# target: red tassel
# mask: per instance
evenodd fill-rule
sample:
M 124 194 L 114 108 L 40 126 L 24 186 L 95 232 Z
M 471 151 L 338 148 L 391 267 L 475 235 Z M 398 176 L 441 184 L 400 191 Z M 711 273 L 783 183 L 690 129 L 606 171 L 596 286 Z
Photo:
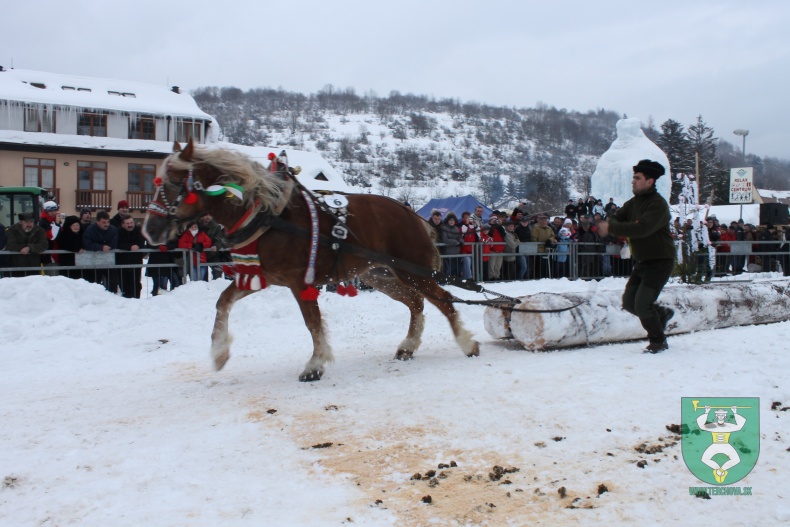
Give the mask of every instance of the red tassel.
M 353 284 L 349 284 L 346 288 L 347 295 L 350 297 L 354 297 L 358 295 L 358 291 L 354 285 Z
M 300 296 L 302 300 L 309 301 L 316 301 L 319 295 L 319 291 L 315 287 L 311 286 L 307 286 L 306 288 L 301 291 Z
M 184 199 L 184 203 L 187 204 L 191 204 L 189 205 L 196 203 L 198 198 L 197 197 L 196 193 L 190 191 Z
M 344 296 L 347 294 L 347 288 L 342 284 L 338 284 L 336 290 L 336 291 L 339 295 Z
M 268 159 L 271 161 L 275 159 L 277 157 L 275 153 L 274 152 L 270 152 L 268 155 Z
M 158 187 L 162 185 L 162 178 L 157 176 L 153 181 L 153 184 Z

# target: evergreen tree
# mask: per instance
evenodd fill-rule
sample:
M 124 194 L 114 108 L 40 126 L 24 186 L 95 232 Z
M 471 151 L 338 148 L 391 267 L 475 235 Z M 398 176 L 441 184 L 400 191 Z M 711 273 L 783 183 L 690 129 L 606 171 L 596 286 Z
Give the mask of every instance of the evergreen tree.
M 677 203 L 681 188 L 677 181 L 676 175 L 682 173 L 694 173 L 694 167 L 693 163 L 689 164 L 689 158 L 693 159 L 693 155 L 689 155 L 690 146 L 682 124 L 672 119 L 669 119 L 661 125 L 661 133 L 657 138 L 656 143 L 666 155 L 669 161 L 672 184 L 670 202 Z
M 713 135 L 713 129 L 707 126 L 700 114 L 695 124 L 690 125 L 685 135 L 689 146 L 687 161 L 690 165 L 699 167 L 698 181 L 700 201 L 704 202 L 710 200 L 715 204 L 726 203 L 729 197 L 727 192 L 728 182 L 723 177 L 723 168 L 716 158 L 716 140 Z

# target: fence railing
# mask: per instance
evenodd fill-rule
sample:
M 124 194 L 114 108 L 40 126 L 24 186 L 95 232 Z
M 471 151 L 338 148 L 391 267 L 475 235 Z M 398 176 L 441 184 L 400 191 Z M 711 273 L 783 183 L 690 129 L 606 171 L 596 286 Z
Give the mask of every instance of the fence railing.
M 630 275 L 635 260 L 621 257 L 621 246 L 612 244 L 565 242 L 550 246 L 540 243 L 526 242 L 520 243 L 516 252 L 494 252 L 495 247 L 505 247 L 505 243 L 479 243 L 465 244 L 472 249 L 468 254 L 442 255 L 443 272 L 465 278 L 470 278 L 478 282 L 539 279 L 544 278 L 595 279 Z M 115 286 L 124 293 L 139 282 L 143 269 L 149 277 L 165 278 L 178 285 L 188 280 L 197 280 L 210 273 L 218 277 L 222 262 L 200 262 L 199 253 L 185 249 L 174 249 L 163 253 L 157 249 L 143 249 L 136 251 L 120 251 L 73 253 L 56 249 L 27 257 L 41 261 L 40 255 L 50 256 L 67 255 L 74 259 L 74 265 L 63 265 L 57 262 L 24 266 L 11 266 L 13 256 L 20 256 L 19 252 L 0 251 L 0 277 L 35 275 L 61 275 L 103 283 L 115 293 Z M 790 243 L 778 241 L 747 242 L 718 244 L 713 275 L 738 274 L 742 272 L 773 272 L 790 270 Z M 118 256 L 135 254 L 143 257 L 141 263 L 118 264 Z M 708 252 L 696 252 L 689 256 L 704 266 L 708 265 Z M 172 258 L 171 262 L 155 263 L 156 258 L 147 258 L 151 254 L 165 254 Z M 440 251 L 445 246 L 437 244 Z

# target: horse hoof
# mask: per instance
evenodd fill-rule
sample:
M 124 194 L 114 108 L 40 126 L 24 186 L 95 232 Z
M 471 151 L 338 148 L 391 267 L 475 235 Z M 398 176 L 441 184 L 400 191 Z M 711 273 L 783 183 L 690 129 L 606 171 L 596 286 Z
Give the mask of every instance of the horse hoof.
M 472 348 L 467 354 L 468 357 L 477 357 L 480 355 L 479 344 L 478 342 L 474 342 Z
M 311 371 L 306 371 L 302 373 L 299 377 L 299 382 L 312 382 L 320 380 L 323 374 L 323 371 L 313 370 Z
M 215 367 L 216 370 L 219 371 L 221 370 L 229 359 L 229 351 L 226 351 L 214 359 Z
M 396 354 L 395 358 L 398 360 L 406 361 L 407 360 L 411 360 L 413 357 L 413 351 L 411 351 L 403 349 L 399 349 Z

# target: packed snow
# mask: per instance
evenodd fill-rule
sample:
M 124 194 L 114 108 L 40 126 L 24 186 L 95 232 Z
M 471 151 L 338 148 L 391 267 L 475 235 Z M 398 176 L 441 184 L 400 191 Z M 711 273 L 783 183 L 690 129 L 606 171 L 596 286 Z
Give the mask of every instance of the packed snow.
M 458 305 L 464 322 L 481 343 L 481 357 L 466 358 L 452 338 L 447 321 L 429 305 L 423 344 L 411 362 L 394 361 L 395 348 L 407 332 L 408 310 L 377 292 L 363 291 L 354 299 L 324 292 L 319 299 L 337 358 L 318 383 L 296 381 L 311 352 L 311 340 L 289 291 L 274 286 L 237 303 L 231 315 L 232 357 L 222 372 L 213 371 L 208 349 L 215 302 L 227 281 L 189 283 L 165 295 L 130 301 L 110 294 L 97 285 L 58 276 L 0 279 L 0 329 L 3 335 L 3 382 L 0 387 L 2 425 L 0 520 L 1 525 L 172 526 L 341 526 L 702 525 L 710 523 L 770 526 L 790 523 L 790 411 L 790 390 L 786 346 L 790 336 L 790 322 L 672 335 L 667 353 L 643 355 L 644 342 L 635 341 L 545 353 L 526 351 L 513 341 L 495 340 L 485 332 L 482 307 Z M 761 439 L 758 465 L 737 485 L 752 488 L 752 496 L 714 496 L 709 501 L 689 495 L 689 487 L 705 486 L 685 466 L 678 437 L 667 426 L 680 424 L 680 397 L 760 397 Z M 595 283 L 549 280 L 488 285 L 513 297 L 548 291 L 591 295 L 624 288 L 624 278 L 611 278 Z M 453 294 L 472 299 L 471 293 L 453 289 Z

